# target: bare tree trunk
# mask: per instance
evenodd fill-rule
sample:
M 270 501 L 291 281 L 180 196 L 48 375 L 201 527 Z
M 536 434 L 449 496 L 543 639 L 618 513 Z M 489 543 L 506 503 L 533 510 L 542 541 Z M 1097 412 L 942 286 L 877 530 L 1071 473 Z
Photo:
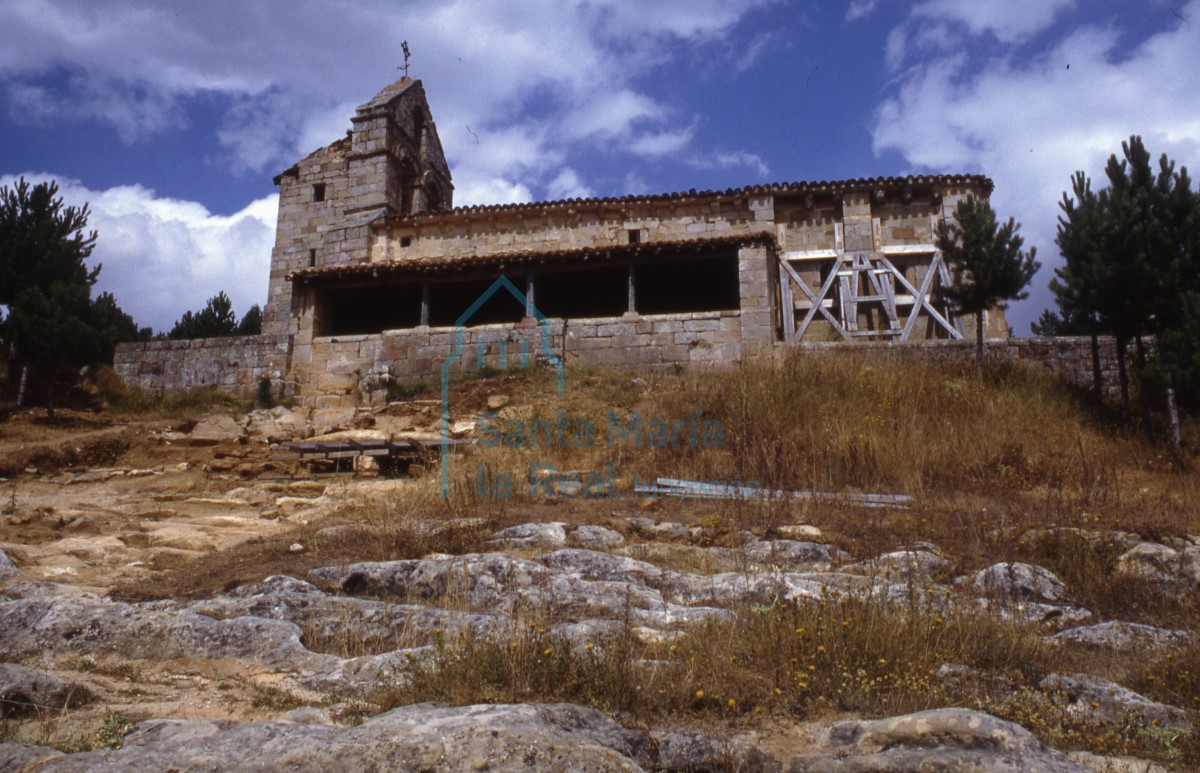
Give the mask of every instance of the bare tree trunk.
M 16 403 L 18 408 L 23 407 L 28 384 L 29 368 L 29 363 L 27 358 L 22 363 L 20 378 L 17 393 Z
M 983 372 L 984 323 L 984 312 L 980 311 L 977 315 L 976 323 L 976 347 L 975 368 L 977 377 L 981 379 Z
M 1166 347 L 1160 334 L 1157 339 L 1157 355 L 1164 372 L 1166 406 L 1168 422 L 1169 441 L 1174 452 L 1181 465 L 1185 465 L 1186 461 L 1182 452 L 1182 437 L 1178 404 L 1174 381 L 1174 375 L 1169 364 Z
M 1146 365 L 1146 353 L 1142 335 L 1135 336 L 1137 373 L 1139 378 L 1139 407 L 1144 434 L 1149 438 L 1152 434 L 1152 427 L 1149 402 L 1149 396 L 1144 377 Z
M 1166 403 L 1169 427 L 1170 444 L 1178 458 L 1182 459 L 1182 441 L 1180 419 L 1175 388 L 1171 377 L 1168 373 L 1166 391 Z
M 1126 348 L 1127 340 L 1119 336 L 1116 341 L 1120 395 L 1120 404 L 1119 415 L 1121 424 L 1127 424 L 1130 418 L 1129 399 L 1129 384 L 1126 357 Z

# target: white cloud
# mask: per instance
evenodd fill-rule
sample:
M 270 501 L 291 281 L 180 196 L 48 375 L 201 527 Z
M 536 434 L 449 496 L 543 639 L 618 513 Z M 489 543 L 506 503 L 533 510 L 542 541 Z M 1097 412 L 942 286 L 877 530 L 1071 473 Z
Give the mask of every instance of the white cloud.
M 763 159 L 756 154 L 742 151 L 737 152 L 717 153 L 705 156 L 694 156 L 687 161 L 689 165 L 698 169 L 709 169 L 743 167 L 751 169 L 761 181 L 765 181 L 771 172 Z
M 878 5 L 878 0 L 853 0 L 849 5 L 845 19 L 848 21 L 856 21 L 872 14 L 876 9 Z
M 694 125 L 685 129 L 644 134 L 628 142 L 627 149 L 631 152 L 642 157 L 653 158 L 673 155 L 684 149 L 690 143 L 695 131 Z
M 957 51 L 967 47 L 971 38 L 991 36 L 1004 45 L 1020 46 L 1049 28 L 1064 14 L 1074 9 L 1078 0 L 924 0 L 913 7 L 907 20 L 891 31 L 886 43 L 886 62 L 892 71 L 898 70 L 906 60 L 918 53 L 938 55 Z
M 76 180 L 59 179 L 60 194 L 67 205 L 90 205 L 89 229 L 98 231 L 97 244 L 89 263 L 103 266 L 92 294 L 111 291 L 122 308 L 140 324 L 166 331 L 185 311 L 200 309 L 208 299 L 223 289 L 230 297 L 239 315 L 265 299 L 278 204 L 277 196 L 264 197 L 231 216 L 216 216 L 197 203 L 164 198 L 141 186 L 120 186 L 101 191 L 90 190 Z M 34 183 L 55 178 L 49 174 L 27 173 L 24 177 Z M 0 185 L 11 186 L 17 177 L 0 176 Z
M 1014 327 L 1022 333 L 1050 299 L 1046 286 L 1054 266 L 1061 263 L 1054 242 L 1058 204 L 1074 170 L 1084 169 L 1100 188 L 1105 185 L 1104 163 L 1131 134 L 1141 134 L 1154 155 L 1165 152 L 1179 163 L 1200 165 L 1200 103 L 1194 97 L 1194 73 L 1200 70 L 1200 49 L 1184 25 L 1176 24 L 1134 46 L 1123 46 L 1119 30 L 1083 26 L 1030 57 L 1008 57 L 1004 51 L 985 63 L 960 54 L 936 59 L 902 74 L 897 93 L 878 108 L 872 130 L 875 153 L 898 152 L 915 171 L 984 172 L 997 182 L 992 204 L 1003 217 L 1013 216 L 1022 223 L 1027 243 L 1037 245 L 1044 268 L 1034 282 L 1032 301 L 1013 308 Z M 1194 0 L 1181 12 L 1196 19 L 1200 13 L 1200 0 Z
M 745 73 L 754 67 L 769 48 L 778 41 L 779 35 L 774 32 L 757 34 L 749 43 L 743 46 L 742 52 L 734 64 L 734 70 L 738 73 Z
M 659 123 L 665 119 L 665 110 L 648 96 L 626 88 L 612 93 L 599 95 L 590 99 L 578 109 L 570 113 L 566 119 L 565 134 L 574 139 L 592 138 L 609 139 L 629 136 L 635 123 Z
M 500 178 L 493 178 L 486 180 L 473 180 L 455 191 L 455 206 L 463 206 L 519 203 L 525 203 L 533 200 L 532 191 L 524 184 L 515 184 Z
M 574 169 L 565 168 L 547 185 L 547 199 L 556 200 L 576 198 L 590 198 L 594 196 L 594 192 L 580 180 Z
M 352 104 L 365 101 L 384 83 L 399 76 L 401 40 L 411 41 L 413 75 L 426 81 L 446 153 L 463 188 L 489 184 L 498 175 L 512 184 L 531 169 L 546 170 L 574 144 L 605 135 L 626 137 L 654 123 L 661 134 L 641 138 L 634 152 L 682 152 L 692 136 L 657 102 L 630 85 L 668 55 L 673 45 L 726 39 L 748 11 L 777 0 L 663 0 L 651 4 L 616 0 L 565 3 L 558 0 L 409 0 L 401 6 L 389 0 L 362 0 L 353 4 L 322 0 L 259 0 L 253 3 L 223 3 L 218 14 L 208 3 L 154 0 L 97 3 L 92 0 L 10 0 L 0 5 L 0 82 L 7 82 L 10 108 L 26 120 L 103 119 L 129 142 L 180 124 L 189 98 L 226 106 L 220 137 L 233 168 L 258 172 L 280 168 L 345 132 Z M 467 126 L 482 139 L 521 135 L 522 143 L 507 142 L 498 154 L 478 152 Z M 48 75 L 68 73 L 66 85 L 50 90 Z M 535 112 L 542 130 L 533 133 L 521 124 Z
M 940 23 L 961 23 L 971 35 L 991 34 L 1004 43 L 1017 43 L 1049 27 L 1061 13 L 1074 7 L 1077 0 L 926 0 L 913 9 L 913 17 Z

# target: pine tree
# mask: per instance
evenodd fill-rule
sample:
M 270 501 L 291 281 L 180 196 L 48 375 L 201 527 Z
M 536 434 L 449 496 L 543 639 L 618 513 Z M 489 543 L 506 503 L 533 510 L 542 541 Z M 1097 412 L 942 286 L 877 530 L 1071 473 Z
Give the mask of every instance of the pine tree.
M 1177 395 L 1182 388 L 1185 397 L 1200 390 L 1200 199 L 1184 166 L 1179 168 L 1164 154 L 1160 157 L 1156 173 L 1142 139 L 1135 135 L 1122 144 L 1122 159 L 1112 154 L 1105 169 L 1110 187 L 1093 194 L 1082 171 L 1073 178 L 1074 199 L 1064 194 L 1058 241 L 1067 265 L 1057 270 L 1053 287 L 1061 315 L 1085 314 L 1098 331 L 1116 337 L 1122 422 L 1129 420 L 1129 369 L 1125 352 L 1130 342 L 1137 345 L 1136 373 L 1141 381 L 1143 423 L 1150 429 L 1148 396 L 1157 384 L 1166 396 L 1171 441 L 1177 452 L 1181 447 Z M 1142 339 L 1148 335 L 1156 341 L 1152 356 Z
M 1100 200 L 1091 188 L 1091 180 L 1080 170 L 1072 178 L 1072 197 L 1065 193 L 1059 205 L 1062 213 L 1058 219 L 1056 242 L 1065 261 L 1064 265 L 1056 269 L 1049 286 L 1055 296 L 1063 324 L 1057 332 L 1046 333 L 1052 335 L 1072 333 L 1090 335 L 1094 390 L 1097 400 L 1102 399 L 1102 381 L 1098 340 L 1101 328 L 1099 298 L 1102 284 L 1107 280 L 1102 250 L 1103 228 Z
M 257 335 L 261 333 L 262 323 L 262 311 L 259 305 L 254 304 L 246 313 L 238 324 L 236 332 L 237 335 Z
M 1003 225 L 998 224 L 995 213 L 987 202 L 969 196 L 957 204 L 954 221 L 943 221 L 938 224 L 938 244 L 954 278 L 952 286 L 945 289 L 945 296 L 960 314 L 976 314 L 976 371 L 982 374 L 983 358 L 983 312 L 992 308 L 1006 308 L 1007 302 L 1028 297 L 1025 288 L 1041 265 L 1035 260 L 1036 248 L 1031 248 L 1027 254 L 1022 250 L 1023 238 L 1018 235 L 1019 226 L 1011 218 Z
M 97 238 L 95 231 L 87 232 L 88 208 L 64 207 L 55 181 L 32 186 L 22 177 L 12 188 L 0 187 L 0 304 L 8 305 L 8 315 L 3 321 L 3 338 L 14 348 L 22 364 L 17 404 L 23 403 L 31 367 L 40 371 L 47 384 L 48 417 L 53 419 L 55 377 L 60 368 L 95 362 L 101 346 L 92 322 L 90 292 L 101 267 L 89 269 L 84 262 L 91 254 Z
M 223 290 L 209 299 L 203 309 L 198 312 L 187 311 L 167 334 L 169 339 L 192 339 L 229 336 L 237 334 L 238 322 L 231 301 Z

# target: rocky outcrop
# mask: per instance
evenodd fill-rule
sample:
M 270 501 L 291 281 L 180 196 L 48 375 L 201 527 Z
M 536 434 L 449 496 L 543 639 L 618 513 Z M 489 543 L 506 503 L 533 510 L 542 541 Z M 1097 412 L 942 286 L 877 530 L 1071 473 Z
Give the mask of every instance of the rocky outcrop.
M 236 442 L 243 436 L 243 428 L 238 422 L 228 415 L 220 414 L 213 414 L 201 418 L 188 434 L 187 441 L 189 445 L 198 446 L 212 446 Z
M 1146 580 L 1166 594 L 1193 592 L 1200 587 L 1200 545 L 1180 544 L 1177 549 L 1160 543 L 1144 543 L 1135 546 L 1120 556 L 1117 566 L 1118 573 Z
M 64 681 L 44 672 L 10 663 L 0 663 L 0 717 L 7 717 L 56 712 L 88 703 L 93 697 L 92 693 L 84 687 Z
M 157 770 L 328 771 L 338 770 L 507 771 L 551 770 L 636 771 L 655 768 L 657 755 L 648 734 L 624 728 L 599 711 L 573 705 L 487 705 L 453 708 L 417 705 L 396 709 L 347 729 L 282 721 L 243 722 L 154 720 L 138 725 L 119 749 L 49 757 L 34 769 L 45 772 Z M 0 745 L 0 760 L 36 759 L 36 746 L 10 750 Z
M 593 525 L 580 525 L 568 533 L 568 544 L 577 547 L 599 550 L 615 548 L 625 543 L 625 539 L 619 532 L 605 527 Z
M 930 547 L 918 547 L 885 553 L 868 560 L 841 567 L 841 571 L 880 577 L 884 579 L 905 582 L 918 581 L 931 581 L 949 569 L 952 563 Z
M 15 773 L 35 770 L 39 768 L 38 764 L 50 760 L 63 757 L 63 753 L 53 748 L 31 744 L 17 743 L 0 743 L 0 771 L 7 773 Z
M 244 422 L 247 434 L 269 443 L 281 443 L 304 438 L 312 432 L 311 427 L 304 417 L 284 406 L 277 406 L 270 409 L 255 410 L 246 415 Z
M 1067 599 L 1065 586 L 1060 579 L 1047 569 L 1029 564 L 1013 562 L 1005 562 L 992 565 L 978 572 L 973 579 L 973 585 L 976 590 L 988 597 L 1006 600 L 1028 600 L 1040 602 L 1058 603 Z
M 780 763 L 769 754 L 751 743 L 737 739 L 727 738 L 707 732 L 679 729 L 668 729 L 654 733 L 654 739 L 657 743 L 658 759 L 654 769 L 664 771 L 738 771 L 742 773 L 775 773 L 782 769 Z
M 122 748 L 63 755 L 43 747 L 0 743 L 0 770 L 32 770 L 48 773 L 142 770 L 319 771 L 335 770 L 510 771 L 739 771 L 743 773 L 823 771 L 846 773 L 889 771 L 1037 771 L 1041 773 L 1083 773 L 1089 769 L 1040 743 L 1026 730 L 986 714 L 960 709 L 946 709 L 878 720 L 837 722 L 818 732 L 806 750 L 783 763 L 750 741 L 715 733 L 667 727 L 648 731 L 626 728 L 598 710 L 570 704 L 443 706 L 421 704 L 395 709 L 349 728 L 282 720 L 249 722 L 194 720 L 154 720 L 141 723 L 125 739 Z
M 4 551 L 0 549 L 0 583 L 8 582 L 20 576 L 20 572 L 12 561 Z
M 360 692 L 394 678 L 409 653 L 403 650 L 376 655 L 345 659 L 308 650 L 300 641 L 301 629 L 294 623 L 255 617 L 237 617 L 221 620 L 159 603 L 131 604 L 88 596 L 40 595 L 0 603 L 0 650 L 13 658 L 25 660 L 66 655 L 117 654 L 128 659 L 162 661 L 184 658 L 244 661 L 293 675 L 300 686 L 331 693 Z
M 407 601 L 451 598 L 471 609 L 511 615 L 518 607 L 562 619 L 578 621 L 587 619 L 632 620 L 651 629 L 666 629 L 730 614 L 722 609 L 697 605 L 701 599 L 689 598 L 680 603 L 666 600 L 662 592 L 635 579 L 621 581 L 594 579 L 533 561 L 498 553 L 484 553 L 455 556 L 437 556 L 416 560 L 355 564 L 345 567 L 325 567 L 309 573 L 314 579 L 332 584 L 347 595 L 385 595 Z M 573 551 L 588 554 L 592 551 Z
M 836 723 L 817 736 L 817 751 L 793 757 L 788 768 L 791 773 L 813 772 L 830 773 L 877 773 L 881 771 L 988 771 L 995 773 L 1087 773 L 1088 769 L 1040 742 L 1028 731 L 1018 725 L 975 711 L 950 708 L 873 721 L 857 720 Z
M 744 546 L 746 558 L 754 563 L 785 568 L 803 568 L 809 571 L 816 571 L 828 569 L 832 561 L 838 554 L 837 549 L 825 544 L 812 542 L 781 539 L 782 540 L 757 540 L 749 542 Z
M 1183 709 L 1152 701 L 1129 689 L 1109 681 L 1081 674 L 1068 675 L 1050 674 L 1039 683 L 1039 688 L 1058 697 L 1092 718 L 1120 725 L 1130 723 L 1146 725 L 1157 724 L 1167 727 L 1188 727 L 1188 715 Z
M 1124 651 L 1142 648 L 1152 649 L 1185 647 L 1193 638 L 1193 634 L 1185 630 L 1173 630 L 1137 623 L 1121 621 L 1109 621 L 1102 623 L 1072 628 L 1062 631 L 1051 638 L 1053 642 L 1065 645 L 1081 645 L 1090 648 L 1114 651 Z
M 350 642 L 371 643 L 382 651 L 426 646 L 442 635 L 452 636 L 465 630 L 478 634 L 497 634 L 508 625 L 507 619 L 491 614 L 474 613 L 423 605 L 405 604 L 329 595 L 308 582 L 287 576 L 275 576 L 255 584 L 241 587 L 221 596 L 188 604 L 183 609 L 220 620 L 253 617 L 295 623 L 303 628 L 305 646 L 318 651 L 333 652 Z
M 497 532 L 489 538 L 488 545 L 500 548 L 554 549 L 566 546 L 567 534 L 564 523 L 528 523 L 516 525 Z

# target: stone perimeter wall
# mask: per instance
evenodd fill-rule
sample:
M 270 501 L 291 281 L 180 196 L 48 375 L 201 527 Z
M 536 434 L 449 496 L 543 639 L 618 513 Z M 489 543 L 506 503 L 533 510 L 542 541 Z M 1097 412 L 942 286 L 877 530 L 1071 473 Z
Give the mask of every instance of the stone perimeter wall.
M 326 366 L 313 382 L 300 388 L 285 380 L 288 364 L 287 336 L 259 336 L 120 344 L 117 349 L 114 369 L 127 384 L 171 393 L 208 385 L 242 398 L 253 397 L 260 379 L 270 378 L 275 390 L 297 395 L 315 407 L 343 407 L 381 397 L 388 377 L 401 381 L 436 380 L 443 362 L 455 351 L 455 329 L 426 327 L 369 335 L 318 338 L 312 343 L 314 360 Z M 637 368 L 683 365 L 718 366 L 754 354 L 753 341 L 743 337 L 743 312 L 731 311 L 646 317 L 576 320 L 549 320 L 550 353 L 564 359 L 568 370 L 575 365 L 603 365 Z M 489 367 L 510 367 L 545 359 L 542 326 L 534 321 L 465 328 L 462 351 L 450 370 L 457 373 L 475 369 L 481 361 Z M 1090 341 L 1087 337 L 993 339 L 985 342 L 988 361 L 1019 362 L 1060 376 L 1071 383 L 1089 389 L 1092 384 Z M 794 347 L 813 354 L 843 351 L 869 352 L 885 359 L 970 363 L 974 355 L 974 342 L 937 340 L 906 343 L 800 343 Z M 1100 339 L 1101 369 L 1106 391 L 1113 394 L 1117 387 L 1116 345 L 1110 337 Z M 793 346 L 776 344 L 774 350 L 782 353 Z
M 212 387 L 241 398 L 254 397 L 259 380 L 269 378 L 277 395 L 288 367 L 288 335 L 258 335 L 176 341 L 158 341 L 123 343 L 118 345 L 114 359 L 114 371 L 128 384 L 151 390 L 172 393 L 203 387 Z

